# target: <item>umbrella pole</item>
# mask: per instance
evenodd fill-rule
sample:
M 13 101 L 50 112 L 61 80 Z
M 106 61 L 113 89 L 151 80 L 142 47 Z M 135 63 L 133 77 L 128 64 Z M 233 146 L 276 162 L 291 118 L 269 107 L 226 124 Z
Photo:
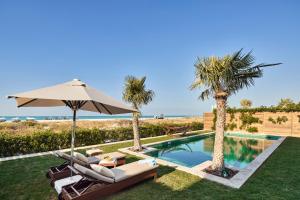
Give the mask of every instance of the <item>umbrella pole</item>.
M 74 150 L 74 143 L 75 137 L 76 121 L 76 111 L 78 110 L 74 109 L 73 110 L 73 122 L 72 131 L 71 146 L 71 166 L 73 166 L 73 162 Z M 72 169 L 71 171 L 71 177 L 72 175 Z

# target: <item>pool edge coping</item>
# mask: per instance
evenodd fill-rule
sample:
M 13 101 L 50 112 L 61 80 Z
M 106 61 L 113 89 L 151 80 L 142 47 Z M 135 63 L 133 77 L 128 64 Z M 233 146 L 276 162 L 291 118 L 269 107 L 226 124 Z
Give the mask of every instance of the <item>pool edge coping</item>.
M 227 179 L 207 173 L 201 170 L 211 165 L 211 161 L 206 161 L 195 166 L 191 168 L 187 167 L 168 161 L 157 158 L 155 158 L 156 162 L 161 165 L 167 166 L 189 173 L 197 176 L 201 178 L 209 180 L 226 186 L 237 189 L 241 188 L 247 181 L 256 171 L 271 155 L 282 143 L 286 138 L 285 136 L 280 136 L 280 138 L 274 141 L 272 145 L 267 148 L 260 154 L 249 164 L 243 169 L 239 170 L 239 171 L 235 176 L 230 179 Z M 118 149 L 118 151 L 139 157 L 144 158 L 154 158 L 147 155 L 143 152 L 134 152 L 130 150 L 126 147 L 127 148 L 122 148 Z M 184 138 L 188 138 L 203 135 L 209 135 L 215 132 L 208 132 L 202 134 L 184 137 Z M 148 146 L 160 143 L 163 141 L 158 141 L 160 142 L 154 142 L 142 146 Z M 177 139 L 171 139 L 162 142 L 167 142 L 177 140 L 181 138 L 175 138 Z

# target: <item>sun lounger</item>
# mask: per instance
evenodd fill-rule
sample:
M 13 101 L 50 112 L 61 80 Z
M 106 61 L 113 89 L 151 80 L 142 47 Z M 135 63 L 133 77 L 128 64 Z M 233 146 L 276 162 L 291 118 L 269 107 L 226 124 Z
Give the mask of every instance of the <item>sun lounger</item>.
M 111 169 L 115 176 L 114 178 L 109 177 L 102 175 L 91 169 L 75 164 L 73 168 L 69 166 L 76 174 L 82 177 L 79 181 L 73 184 L 61 186 L 63 188 L 55 187 L 57 192 L 62 191 L 59 195 L 59 199 L 70 200 L 92 200 L 101 199 L 102 197 L 110 195 L 150 178 L 156 179 L 157 175 L 157 169 L 158 165 L 152 165 L 145 163 L 141 163 L 138 161 L 131 163 L 114 168 Z M 58 184 L 55 181 L 55 186 Z
M 89 162 L 85 162 L 76 158 L 76 157 L 73 158 L 73 162 L 85 167 L 90 168 L 90 164 L 98 164 L 102 159 L 104 162 L 99 164 L 109 167 L 114 167 L 125 164 L 125 161 L 126 155 L 118 152 L 113 152 L 111 153 L 104 154 L 94 157 L 87 157 L 88 161 Z M 71 175 L 71 170 L 67 167 L 70 165 L 71 157 L 70 155 L 62 152 L 57 152 L 56 155 L 57 156 L 65 160 L 65 162 L 58 166 L 50 167 L 46 175 L 51 180 L 50 183 L 53 187 L 53 182 L 60 179 L 67 177 Z M 108 157 L 116 159 L 116 163 L 115 161 L 108 162 L 105 162 L 104 158 L 105 158 Z

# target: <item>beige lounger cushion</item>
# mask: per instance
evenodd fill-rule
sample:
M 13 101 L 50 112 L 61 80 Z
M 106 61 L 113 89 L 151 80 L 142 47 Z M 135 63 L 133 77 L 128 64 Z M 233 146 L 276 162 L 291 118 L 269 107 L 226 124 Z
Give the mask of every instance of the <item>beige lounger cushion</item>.
M 90 156 L 93 156 L 98 155 L 103 153 L 103 150 L 97 149 L 88 149 L 90 150 L 86 150 L 86 154 Z
M 111 152 L 113 153 L 108 153 L 95 156 L 96 157 L 101 160 L 105 159 L 105 157 L 109 157 L 113 159 L 114 157 L 114 159 L 118 159 L 125 158 L 126 156 L 126 155 L 119 152 Z
M 115 175 L 115 182 L 118 182 L 126 179 L 131 177 L 142 173 L 156 168 L 158 167 L 158 165 L 152 166 L 148 164 L 139 164 L 138 161 L 124 165 L 111 169 L 111 170 Z
M 103 166 L 95 164 L 91 164 L 90 166 L 93 170 L 102 175 L 107 177 L 114 178 L 115 178 L 115 174 L 109 169 Z
M 112 178 L 107 177 L 97 173 L 98 172 L 96 172 L 92 170 L 82 166 L 75 163 L 73 167 L 82 173 L 95 179 L 109 183 L 114 183 L 114 179 Z

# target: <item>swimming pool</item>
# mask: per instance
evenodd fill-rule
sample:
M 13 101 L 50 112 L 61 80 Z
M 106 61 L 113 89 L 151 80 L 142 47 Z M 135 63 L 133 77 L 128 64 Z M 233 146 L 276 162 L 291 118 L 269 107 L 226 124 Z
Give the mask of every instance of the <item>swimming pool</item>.
M 182 139 L 174 140 L 157 144 L 149 146 L 156 149 L 144 154 L 164 160 L 188 167 L 193 167 L 202 163 L 209 160 L 212 160 L 213 149 L 214 145 L 214 134 L 195 136 Z M 224 156 L 225 164 L 232 166 L 239 169 L 243 169 L 245 167 L 260 154 L 263 150 L 267 148 L 276 140 L 280 138 L 276 136 L 256 135 L 248 135 L 236 133 L 225 134 L 224 141 Z

